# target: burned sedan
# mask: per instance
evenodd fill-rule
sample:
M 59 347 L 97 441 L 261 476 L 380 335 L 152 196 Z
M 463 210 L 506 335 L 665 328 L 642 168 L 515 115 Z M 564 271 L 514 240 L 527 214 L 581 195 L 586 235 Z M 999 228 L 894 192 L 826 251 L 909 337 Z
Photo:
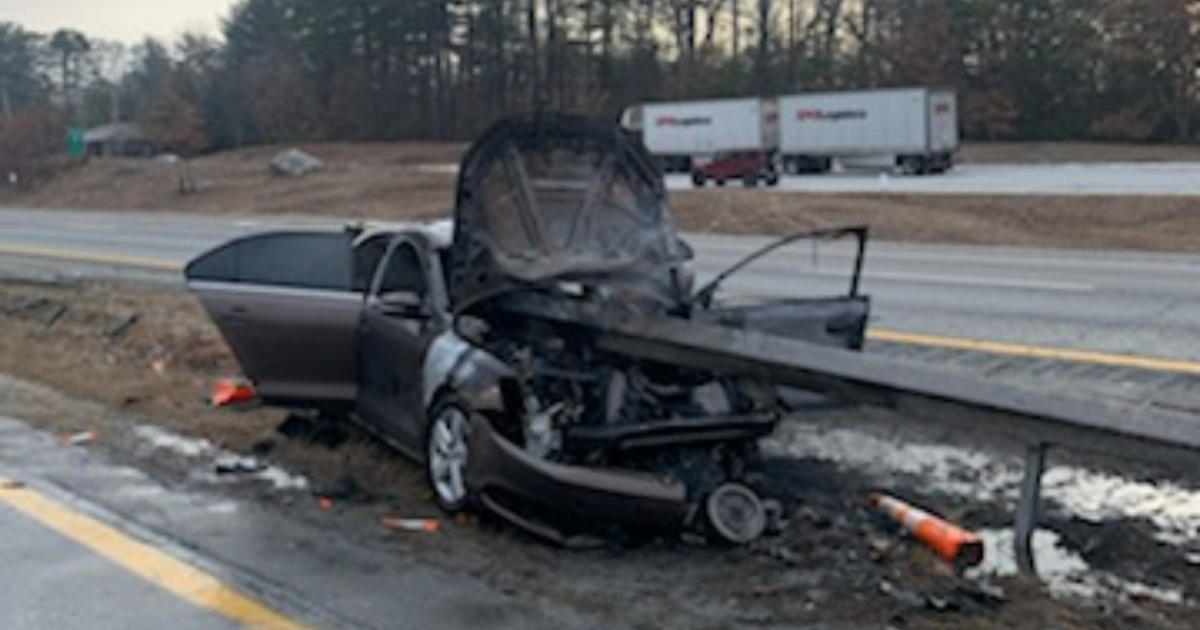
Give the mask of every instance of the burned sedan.
M 617 321 L 634 314 L 748 329 L 852 350 L 861 347 L 869 302 L 857 293 L 857 268 L 849 294 L 819 299 L 783 299 L 731 306 L 714 299 L 722 276 L 698 291 L 693 288 L 689 248 L 674 231 L 660 174 L 641 145 L 611 125 L 557 114 L 501 120 L 479 139 L 462 161 L 453 221 L 421 227 L 271 232 L 234 240 L 191 262 L 186 276 L 266 403 L 356 420 L 425 465 L 434 498 L 445 511 L 483 508 L 552 541 L 569 542 L 575 535 L 610 531 L 649 532 L 698 531 L 727 542 L 746 543 L 762 533 L 767 516 L 759 491 L 757 440 L 771 432 L 787 406 L 774 384 L 690 365 L 641 359 L 599 345 L 596 321 Z M 860 264 L 866 232 L 853 229 L 804 237 L 858 236 Z

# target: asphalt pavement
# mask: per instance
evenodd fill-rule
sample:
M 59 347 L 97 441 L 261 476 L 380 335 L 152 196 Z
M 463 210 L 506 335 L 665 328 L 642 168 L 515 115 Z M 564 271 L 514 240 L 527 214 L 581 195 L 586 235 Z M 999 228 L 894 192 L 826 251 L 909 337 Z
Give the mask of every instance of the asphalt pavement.
M 772 190 L 841 193 L 852 192 L 865 193 L 976 194 L 1034 195 L 1114 195 L 1191 196 L 1200 195 L 1200 162 L 1108 162 L 1104 163 L 1052 163 L 960 164 L 944 175 L 912 176 L 884 173 L 879 169 L 858 168 L 817 176 L 787 176 Z M 668 187 L 675 191 L 693 188 L 688 175 L 674 175 L 667 178 Z M 728 185 L 741 185 L 734 181 Z
M 443 571 L 386 548 L 380 541 L 352 537 L 335 526 L 336 514 L 315 523 L 258 503 L 159 482 L 137 470 L 110 462 L 105 455 L 80 447 L 63 447 L 55 438 L 0 416 L 0 558 L 0 628 L 7 630 L 131 630 L 139 629 L 208 630 L 257 627 L 264 630 L 449 629 L 505 628 L 518 629 L 581 627 L 581 621 L 570 614 L 501 594 L 472 577 Z
M 874 298 L 872 328 L 907 332 L 1186 360 L 1200 359 L 1200 255 L 909 244 L 872 242 L 866 261 L 863 290 Z M 111 274 L 172 280 L 179 277 L 174 269 L 203 250 L 234 236 L 282 227 L 329 226 L 339 223 L 323 218 L 247 218 L 164 213 L 0 210 L 0 267 L 19 266 L 48 273 Z M 727 296 L 818 295 L 847 289 L 852 257 L 847 246 L 797 244 L 766 257 L 729 281 Z M 710 235 L 688 235 L 696 250 L 697 280 L 701 283 L 769 239 Z M 70 259 L 81 254 L 92 260 Z

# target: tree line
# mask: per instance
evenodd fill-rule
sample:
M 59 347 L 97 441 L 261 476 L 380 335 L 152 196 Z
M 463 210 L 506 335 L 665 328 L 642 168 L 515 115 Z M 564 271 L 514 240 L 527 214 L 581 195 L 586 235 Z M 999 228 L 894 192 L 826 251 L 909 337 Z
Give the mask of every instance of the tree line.
M 169 44 L 152 38 L 130 48 L 67 30 L 42 35 L 10 23 L 0 23 L 0 136 L 29 135 L 65 122 L 88 126 L 116 120 L 140 121 L 160 145 L 186 153 L 259 143 L 323 139 L 352 140 L 465 139 L 501 115 L 547 107 L 615 118 L 624 106 L 641 101 L 911 85 L 950 87 L 959 91 L 964 134 L 975 139 L 1195 141 L 1200 123 L 1200 0 L 241 0 L 223 20 L 220 38 L 190 33 Z

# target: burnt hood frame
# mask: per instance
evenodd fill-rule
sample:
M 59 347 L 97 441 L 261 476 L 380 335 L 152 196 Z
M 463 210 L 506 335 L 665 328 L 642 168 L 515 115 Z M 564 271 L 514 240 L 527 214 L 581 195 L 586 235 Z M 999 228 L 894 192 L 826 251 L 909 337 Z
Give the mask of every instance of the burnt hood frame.
M 661 303 L 676 305 L 688 301 L 686 282 L 678 276 L 691 251 L 677 238 L 660 171 L 640 141 L 612 123 L 563 114 L 546 113 L 505 118 L 494 124 L 474 144 L 462 160 L 456 194 L 454 239 L 447 274 L 452 306 L 459 313 L 490 297 L 517 290 L 546 287 L 559 281 L 615 286 L 652 296 Z

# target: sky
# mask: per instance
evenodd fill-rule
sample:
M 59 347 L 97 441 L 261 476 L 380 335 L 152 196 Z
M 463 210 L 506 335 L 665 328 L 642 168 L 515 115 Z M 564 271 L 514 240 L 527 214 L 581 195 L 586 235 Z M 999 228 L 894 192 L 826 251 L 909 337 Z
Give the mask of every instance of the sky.
M 46 33 L 65 27 L 80 30 L 90 37 L 119 41 L 133 45 L 148 35 L 171 40 L 185 32 L 196 31 L 214 35 L 218 33 L 220 20 L 236 0 L 0 0 L 0 22 L 7 21 L 15 22 L 31 30 Z

